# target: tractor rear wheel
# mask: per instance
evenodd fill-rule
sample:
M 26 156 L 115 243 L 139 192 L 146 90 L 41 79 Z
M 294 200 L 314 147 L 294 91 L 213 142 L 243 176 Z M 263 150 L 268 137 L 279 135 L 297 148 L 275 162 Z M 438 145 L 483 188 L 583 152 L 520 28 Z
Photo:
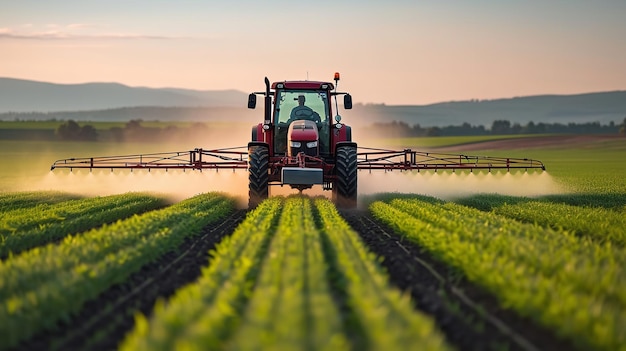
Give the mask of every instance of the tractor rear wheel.
M 355 146 L 339 146 L 336 150 L 336 157 L 335 170 L 336 180 L 333 189 L 333 199 L 338 207 L 343 208 L 354 208 L 357 204 L 357 152 Z
M 252 146 L 249 146 L 248 150 L 249 154 L 248 161 L 249 185 L 249 208 L 251 209 L 256 207 L 264 200 L 268 198 L 268 187 L 269 177 L 268 173 L 269 161 L 269 149 L 265 146 L 261 146 L 256 145 Z

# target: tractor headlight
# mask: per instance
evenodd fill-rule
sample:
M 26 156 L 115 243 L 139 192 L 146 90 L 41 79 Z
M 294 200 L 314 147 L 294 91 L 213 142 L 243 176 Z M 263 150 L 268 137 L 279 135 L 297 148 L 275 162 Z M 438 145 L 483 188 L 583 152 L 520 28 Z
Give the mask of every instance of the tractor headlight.
M 318 146 L 318 142 L 316 141 L 312 141 L 314 142 L 309 142 L 306 144 L 307 148 L 313 148 Z
M 302 142 L 292 141 L 291 140 L 290 145 L 293 148 L 300 148 L 302 144 L 300 143 Z

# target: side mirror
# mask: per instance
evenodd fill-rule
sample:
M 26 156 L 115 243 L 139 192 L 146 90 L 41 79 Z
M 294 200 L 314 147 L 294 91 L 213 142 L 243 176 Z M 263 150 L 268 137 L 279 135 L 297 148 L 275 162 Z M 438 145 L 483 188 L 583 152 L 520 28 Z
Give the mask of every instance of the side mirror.
M 352 109 L 352 99 L 350 94 L 346 94 L 345 96 L 344 94 L 344 108 L 347 109 Z
M 256 105 L 256 96 L 253 92 L 252 94 L 249 94 L 248 101 L 248 108 L 251 109 L 255 109 Z

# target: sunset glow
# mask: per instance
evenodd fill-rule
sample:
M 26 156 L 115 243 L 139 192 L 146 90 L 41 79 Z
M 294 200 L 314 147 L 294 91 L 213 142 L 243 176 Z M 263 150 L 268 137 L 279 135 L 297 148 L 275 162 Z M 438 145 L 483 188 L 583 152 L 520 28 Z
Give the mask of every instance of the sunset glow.
M 261 89 L 265 75 L 271 80 L 300 79 L 331 80 L 335 71 L 341 72 L 343 78 L 338 87 L 352 92 L 355 102 L 396 104 L 424 104 L 454 100 L 487 99 L 542 94 L 565 94 L 626 89 L 626 48 L 624 44 L 626 2 L 605 0 L 590 2 L 582 0 L 533 2 L 484 0 L 471 3 L 459 0 L 442 2 L 394 1 L 324 1 L 310 2 L 275 1 L 267 2 L 243 1 L 220 2 L 208 1 L 115 1 L 89 2 L 68 0 L 49 2 L 0 0 L 0 76 L 58 83 L 117 82 L 131 86 L 174 87 L 208 90 L 233 89 L 249 92 Z

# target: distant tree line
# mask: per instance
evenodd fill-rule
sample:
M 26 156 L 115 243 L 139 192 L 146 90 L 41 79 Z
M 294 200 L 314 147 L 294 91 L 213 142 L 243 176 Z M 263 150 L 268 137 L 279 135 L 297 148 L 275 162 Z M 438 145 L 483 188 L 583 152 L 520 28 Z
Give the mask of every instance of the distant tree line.
M 142 120 L 132 120 L 126 123 L 124 127 L 115 127 L 108 129 L 97 130 L 92 126 L 88 124 L 81 126 L 73 120 L 70 120 L 57 127 L 56 134 L 59 139 L 69 141 L 96 141 L 98 140 L 123 142 L 128 141 L 135 141 L 140 142 L 160 140 L 160 141 L 183 140 L 189 140 L 206 137 L 210 132 L 209 128 L 203 123 L 194 123 L 187 127 L 179 127 L 171 125 L 164 128 L 152 127 L 145 127 L 141 125 Z
M 96 141 L 98 137 L 98 133 L 94 127 L 90 125 L 81 126 L 73 120 L 69 120 L 58 127 L 56 131 L 58 137 L 62 140 L 89 141 Z
M 411 137 L 434 136 L 461 136 L 484 135 L 532 134 L 616 134 L 614 133 L 626 134 L 626 117 L 623 123 L 617 126 L 612 120 L 609 124 L 603 125 L 598 122 L 574 123 L 563 124 L 559 123 L 528 122 L 525 126 L 518 123 L 512 123 L 507 120 L 498 120 L 494 121 L 489 129 L 481 125 L 475 126 L 465 123 L 459 126 L 431 127 L 423 127 L 418 124 L 411 126 L 405 122 L 394 121 L 386 123 L 375 123 L 364 129 L 365 133 L 374 133 L 377 135 L 383 135 L 391 137 Z
M 108 129 L 97 129 L 91 125 L 70 120 L 60 125 L 56 130 L 14 129 L 3 130 L 0 122 L 0 139 L 51 140 L 96 141 L 143 141 L 206 140 L 210 135 L 220 133 L 212 130 L 206 124 L 198 122 L 185 127 L 170 125 L 164 128 L 142 126 L 142 120 L 131 120 L 122 127 L 115 127 Z M 418 124 L 411 126 L 405 122 L 394 121 L 386 123 L 375 123 L 361 129 L 361 132 L 367 136 L 407 137 L 438 136 L 502 135 L 507 134 L 610 134 L 619 133 L 626 136 L 626 116 L 621 124 L 616 124 L 612 122 L 607 125 L 602 125 L 598 122 L 559 124 L 561 123 L 538 123 L 530 122 L 524 125 L 504 120 L 495 120 L 489 129 L 481 125 L 476 126 L 465 123 L 456 126 L 436 127 L 423 127 Z
M 224 119 L 234 116 L 241 116 L 249 111 L 243 104 L 241 108 L 233 107 L 152 107 L 148 106 L 142 107 L 129 107 L 105 109 L 101 110 L 77 111 L 33 112 L 8 112 L 0 113 L 0 120 L 9 121 L 29 121 L 33 120 L 66 121 L 70 120 L 79 121 L 127 121 L 131 120 L 170 121 L 206 121 L 220 118 Z

